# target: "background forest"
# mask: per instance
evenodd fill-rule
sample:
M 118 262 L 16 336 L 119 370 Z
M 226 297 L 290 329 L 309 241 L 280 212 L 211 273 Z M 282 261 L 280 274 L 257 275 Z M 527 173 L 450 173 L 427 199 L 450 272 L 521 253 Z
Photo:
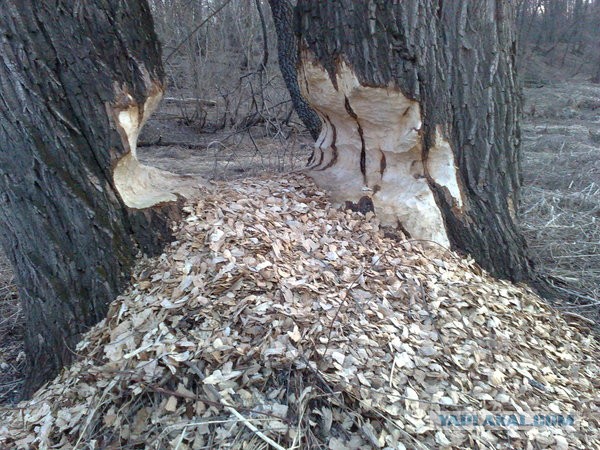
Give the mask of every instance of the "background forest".
M 301 168 L 310 153 L 312 139 L 295 114 L 278 66 L 277 41 L 268 3 L 261 0 L 236 1 L 192 0 L 150 0 L 157 33 L 163 45 L 163 57 L 168 83 L 166 97 L 145 128 L 140 139 L 140 157 L 147 163 L 181 173 L 198 174 L 210 179 L 228 179 Z M 519 33 L 518 65 L 522 83 L 524 119 L 522 125 L 523 160 L 522 225 L 537 263 L 564 285 L 563 289 L 577 294 L 581 304 L 566 307 L 591 320 L 598 321 L 600 316 L 600 130 L 600 0 L 517 0 L 517 22 Z M 21 341 L 23 325 L 16 291 L 8 263 L 0 255 L 0 402 L 13 400 L 20 387 L 25 361 Z

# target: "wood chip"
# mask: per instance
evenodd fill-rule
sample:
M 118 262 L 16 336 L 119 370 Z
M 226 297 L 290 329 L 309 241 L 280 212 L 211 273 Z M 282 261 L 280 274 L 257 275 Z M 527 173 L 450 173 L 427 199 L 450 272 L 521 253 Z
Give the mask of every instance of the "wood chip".
M 71 448 L 94 440 L 96 448 L 114 448 L 143 442 L 150 448 L 196 448 L 241 446 L 253 439 L 283 448 L 308 448 L 320 440 L 321 448 L 489 448 L 600 448 L 599 342 L 583 322 L 570 324 L 529 290 L 488 276 L 472 261 L 439 248 L 385 238 L 375 216 L 334 209 L 309 179 L 298 174 L 278 178 L 248 179 L 220 185 L 198 203 L 185 206 L 188 216 L 178 225 L 176 241 L 158 258 L 139 261 L 132 286 L 110 306 L 109 318 L 90 330 L 76 349 L 81 358 L 40 391 L 14 409 L 0 409 L 0 448 Z M 553 430 L 436 429 L 429 416 L 443 410 L 488 410 L 574 413 L 580 420 L 577 427 Z

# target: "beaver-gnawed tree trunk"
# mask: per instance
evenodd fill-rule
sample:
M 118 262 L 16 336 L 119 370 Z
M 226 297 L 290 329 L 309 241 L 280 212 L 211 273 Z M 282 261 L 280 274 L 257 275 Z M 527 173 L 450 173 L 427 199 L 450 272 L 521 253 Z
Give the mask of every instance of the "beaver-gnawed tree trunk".
M 531 280 L 534 276 L 516 220 L 520 181 L 520 133 L 518 123 L 520 103 L 515 74 L 515 37 L 510 2 L 491 0 L 448 1 L 428 0 L 392 2 L 387 0 L 354 1 L 350 0 L 299 0 L 296 9 L 300 50 L 298 77 L 305 97 L 325 121 L 307 172 L 341 204 L 347 201 L 372 205 L 384 225 L 397 227 L 414 239 L 430 240 L 471 255 L 485 268 L 495 275 L 516 281 Z
M 173 185 L 185 183 L 172 175 L 138 164 L 135 154 L 137 134 L 145 119 L 157 104 L 163 89 L 163 73 L 160 50 L 146 1 L 98 0 L 91 2 L 75 2 L 63 0 L 3 0 L 0 6 L 0 239 L 15 268 L 26 318 L 26 345 L 30 369 L 25 391 L 28 395 L 72 357 L 72 350 L 82 333 L 105 316 L 108 303 L 114 299 L 128 277 L 136 253 L 140 250 L 150 253 L 158 252 L 170 235 L 170 221 L 179 211 Z

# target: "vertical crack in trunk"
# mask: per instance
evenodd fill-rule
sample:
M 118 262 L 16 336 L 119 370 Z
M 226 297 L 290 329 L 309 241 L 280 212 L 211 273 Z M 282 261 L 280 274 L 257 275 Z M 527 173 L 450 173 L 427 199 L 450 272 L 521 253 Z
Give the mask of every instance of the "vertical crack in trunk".
M 380 174 L 382 177 L 386 169 L 387 165 L 385 153 L 380 149 L 381 156 L 380 157 Z
M 336 145 L 337 137 L 337 131 L 335 126 L 332 122 L 328 124 L 331 126 L 332 132 L 332 141 L 329 146 L 332 151 L 332 156 L 329 162 L 323 167 L 318 170 L 326 170 L 330 168 L 336 164 L 338 160 L 338 150 Z
M 364 132 L 360 124 L 358 117 L 351 107 L 348 97 L 344 95 L 344 105 L 346 110 L 351 117 L 356 121 L 357 129 L 361 142 L 360 165 L 360 169 L 363 176 L 363 181 L 366 187 L 368 184 L 368 180 L 366 170 L 366 149 L 364 136 Z
M 423 156 L 424 174 L 431 188 L 439 191 L 443 193 L 446 203 L 454 208 L 459 213 L 462 209 L 464 204 L 463 199 L 463 193 L 460 187 L 459 179 L 454 154 L 449 143 L 445 138 L 440 125 L 435 128 L 435 137 L 433 146 L 423 151 Z

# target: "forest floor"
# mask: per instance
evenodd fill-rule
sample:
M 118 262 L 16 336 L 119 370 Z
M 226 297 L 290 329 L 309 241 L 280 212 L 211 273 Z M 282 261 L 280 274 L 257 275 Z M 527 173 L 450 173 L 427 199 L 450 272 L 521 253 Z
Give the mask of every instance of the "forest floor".
M 303 168 L 311 152 L 312 142 L 309 136 L 304 133 L 298 133 L 295 127 L 265 122 L 261 125 L 242 129 L 213 132 L 206 132 L 193 121 L 188 119 L 189 114 L 181 110 L 181 105 L 168 101 L 163 101 L 159 110 L 152 115 L 142 131 L 138 145 L 138 156 L 143 163 L 176 173 L 203 177 L 210 180 L 229 180 L 277 172 L 290 171 Z
M 474 261 L 440 247 L 387 234 L 373 213 L 342 211 L 327 201 L 326 195 L 306 176 L 290 173 L 215 182 L 214 189 L 186 206 L 186 219 L 175 226 L 176 239 L 159 258 L 144 258 L 134 268 L 130 285 L 109 307 L 107 318 L 84 335 L 74 350 L 79 357 L 30 399 L 13 409 L 0 407 L 0 449 L 79 448 L 183 448 L 365 449 L 372 448 L 600 449 L 600 359 L 600 342 L 588 324 L 571 314 L 561 314 L 526 288 L 487 276 Z M 472 411 L 481 423 L 501 411 L 517 411 L 532 425 L 539 414 L 560 413 L 563 423 L 556 427 L 453 427 L 439 418 L 449 411 Z
M 523 164 L 524 185 L 521 206 L 522 226 L 533 256 L 541 270 L 567 283 L 568 289 L 581 295 L 581 304 L 575 308 L 580 315 L 599 321 L 600 275 L 600 87 L 581 81 L 525 88 L 525 118 L 523 124 L 524 159 Z M 203 133 L 194 122 L 182 117 L 178 105 L 164 101 L 161 108 L 151 117 L 140 138 L 139 157 L 144 163 L 182 174 L 199 175 L 208 179 L 225 180 L 302 168 L 310 152 L 310 138 L 294 132 L 294 128 L 274 129 L 269 124 L 235 132 Z M 0 253 L 0 403 L 11 403 L 18 398 L 25 369 L 22 344 L 23 322 L 12 274 L 4 256 Z

